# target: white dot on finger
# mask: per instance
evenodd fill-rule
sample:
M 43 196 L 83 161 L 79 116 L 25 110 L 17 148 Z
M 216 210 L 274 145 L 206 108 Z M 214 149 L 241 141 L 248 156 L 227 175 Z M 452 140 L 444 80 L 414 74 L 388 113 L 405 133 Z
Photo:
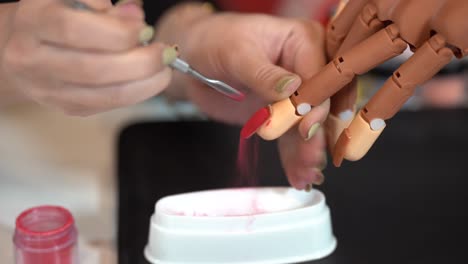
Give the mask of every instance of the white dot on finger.
M 354 116 L 354 112 L 351 110 L 347 110 L 345 111 L 344 111 L 340 113 L 339 114 L 339 118 L 343 121 L 347 121 L 351 120 Z
M 370 126 L 373 131 L 377 131 L 383 129 L 386 125 L 385 121 L 382 119 L 374 119 L 370 122 Z
M 310 112 L 312 109 L 311 105 L 310 104 L 302 103 L 298 105 L 296 109 L 299 114 L 303 116 Z

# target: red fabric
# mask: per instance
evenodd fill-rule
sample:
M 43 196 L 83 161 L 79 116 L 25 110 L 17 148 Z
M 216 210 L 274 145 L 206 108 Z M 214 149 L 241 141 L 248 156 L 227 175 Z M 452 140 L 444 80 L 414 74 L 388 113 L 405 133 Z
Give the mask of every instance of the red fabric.
M 242 12 L 252 12 L 273 13 L 278 5 L 279 0 L 256 0 L 254 1 L 250 0 L 220 0 L 219 2 L 222 8 L 226 10 Z
M 226 10 L 241 12 L 252 12 L 269 13 L 271 14 L 276 12 L 281 2 L 291 0 L 258 0 L 254 1 L 250 0 L 220 0 L 219 2 L 222 8 Z M 327 25 L 332 14 L 339 2 L 339 0 L 314 0 L 317 1 L 321 1 L 320 7 L 314 10 L 310 10 L 311 17 L 310 18 L 318 21 L 325 26 Z
M 314 11 L 312 14 L 312 18 L 313 18 L 320 22 L 322 25 L 326 26 L 329 22 L 334 12 L 340 1 L 338 0 L 323 0 L 321 5 L 319 9 Z

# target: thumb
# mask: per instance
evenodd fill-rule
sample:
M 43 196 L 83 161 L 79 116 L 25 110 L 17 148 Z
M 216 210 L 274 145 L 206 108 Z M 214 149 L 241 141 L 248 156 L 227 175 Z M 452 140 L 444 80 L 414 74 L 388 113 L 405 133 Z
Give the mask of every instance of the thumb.
M 281 67 L 273 64 L 266 56 L 262 58 L 257 55 L 257 57 L 253 56 L 242 56 L 242 62 L 232 68 L 231 74 L 240 82 L 262 98 L 270 102 L 278 101 L 290 96 L 301 85 L 302 81 L 301 78 L 296 74 L 290 72 Z
M 118 0 L 115 5 L 114 8 L 110 9 L 108 13 L 116 15 L 123 18 L 138 20 L 143 21 L 145 18 L 145 14 L 143 8 L 143 4 L 141 0 Z M 92 0 L 95 1 L 107 1 L 105 0 Z

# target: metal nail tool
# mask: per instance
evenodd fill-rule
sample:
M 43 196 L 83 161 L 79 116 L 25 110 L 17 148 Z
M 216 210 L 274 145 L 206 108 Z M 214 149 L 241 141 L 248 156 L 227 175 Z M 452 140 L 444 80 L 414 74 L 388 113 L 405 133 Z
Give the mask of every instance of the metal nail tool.
M 245 96 L 243 93 L 225 83 L 221 81 L 208 78 L 203 75 L 195 70 L 186 62 L 179 58 L 177 58 L 169 65 L 173 68 L 183 73 L 188 74 L 199 80 L 212 88 L 228 97 L 237 101 L 241 101 Z

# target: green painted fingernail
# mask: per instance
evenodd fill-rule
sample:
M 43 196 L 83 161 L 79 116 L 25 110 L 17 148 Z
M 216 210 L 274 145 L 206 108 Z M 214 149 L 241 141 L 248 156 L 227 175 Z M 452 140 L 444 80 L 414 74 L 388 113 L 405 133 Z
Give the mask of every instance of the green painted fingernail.
M 92 11 L 90 12 L 96 11 L 88 5 L 79 1 L 63 1 L 66 5 L 74 9 L 78 10 L 87 11 Z
M 275 91 L 278 93 L 282 93 L 293 83 L 297 80 L 297 77 L 295 76 L 288 76 L 281 78 L 278 82 L 275 88 Z
M 163 63 L 164 65 L 168 65 L 172 63 L 178 56 L 178 52 L 176 46 L 172 46 L 174 47 L 168 47 L 163 50 L 163 54 L 162 55 L 163 59 Z
M 213 13 L 215 10 L 215 8 L 212 3 L 208 2 L 204 2 L 202 5 L 202 9 L 203 8 L 210 12 L 211 13 Z
M 150 42 L 153 39 L 154 35 L 155 32 L 153 27 L 149 26 L 146 26 L 140 31 L 139 36 L 139 42 L 142 44 L 146 44 Z
M 119 5 L 124 4 L 130 1 L 128 0 L 118 0 L 115 4 L 115 5 Z
M 311 139 L 318 131 L 320 127 L 320 123 L 316 123 L 314 124 L 310 127 L 305 140 L 307 141 Z
M 312 184 L 307 184 L 305 187 L 305 191 L 308 192 L 310 192 L 312 189 Z
M 116 2 L 115 5 L 121 5 L 131 3 L 133 3 L 137 5 L 141 6 L 143 5 L 143 1 L 141 0 L 120 0 Z

